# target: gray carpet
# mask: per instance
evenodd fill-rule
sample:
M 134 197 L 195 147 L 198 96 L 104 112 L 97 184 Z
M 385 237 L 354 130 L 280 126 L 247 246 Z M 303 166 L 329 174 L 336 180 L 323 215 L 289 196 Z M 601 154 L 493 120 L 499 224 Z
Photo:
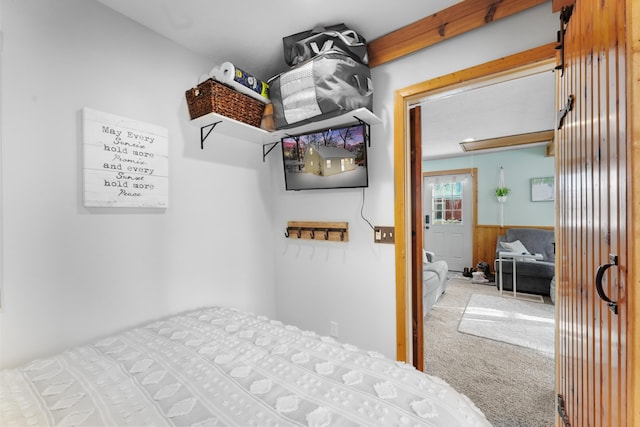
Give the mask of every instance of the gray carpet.
M 446 292 L 434 306 L 425 320 L 425 372 L 442 378 L 462 393 L 468 396 L 485 414 L 490 422 L 496 427 L 549 427 L 555 424 L 554 359 L 541 352 L 520 346 L 459 332 L 457 327 L 472 294 L 499 295 L 495 287 L 471 283 L 470 279 L 452 278 L 448 284 Z

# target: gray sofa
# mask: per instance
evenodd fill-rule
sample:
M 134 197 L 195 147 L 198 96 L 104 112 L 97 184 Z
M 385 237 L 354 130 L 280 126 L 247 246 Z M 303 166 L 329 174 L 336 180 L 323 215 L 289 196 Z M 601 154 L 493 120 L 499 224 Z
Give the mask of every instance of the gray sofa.
M 554 231 L 548 230 L 528 228 L 511 228 L 506 230 L 506 234 L 498 236 L 495 257 L 496 285 L 499 289 L 498 251 L 509 251 L 503 247 L 500 242 L 514 242 L 518 240 L 522 243 L 529 253 L 538 253 L 543 255 L 543 260 L 528 260 L 516 261 L 517 283 L 517 291 L 527 293 L 549 296 L 550 292 L 551 281 L 555 274 L 555 238 Z M 513 290 L 513 269 L 511 259 L 503 261 L 503 290 Z
M 425 258 L 423 264 L 423 316 L 426 316 L 430 311 L 432 307 L 438 300 L 445 291 L 448 279 L 448 265 L 446 261 L 433 261 L 433 253 L 425 251 Z

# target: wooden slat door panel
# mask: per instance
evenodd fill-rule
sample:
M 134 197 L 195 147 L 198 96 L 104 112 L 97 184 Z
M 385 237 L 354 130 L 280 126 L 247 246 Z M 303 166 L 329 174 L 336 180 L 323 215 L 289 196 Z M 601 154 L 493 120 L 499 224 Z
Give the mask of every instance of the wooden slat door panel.
M 626 284 L 627 246 L 627 222 L 625 201 L 627 197 L 627 168 L 625 57 L 625 3 L 616 0 L 578 1 L 569 22 L 564 40 L 564 67 L 558 80 L 558 110 L 564 108 L 570 96 L 574 96 L 574 106 L 565 118 L 564 125 L 557 133 L 556 145 L 558 197 L 557 270 L 556 274 L 558 335 L 557 342 L 557 388 L 564 401 L 568 422 L 573 426 L 626 426 L 627 312 Z M 595 277 L 598 266 L 609 262 L 609 254 L 617 254 L 619 264 L 605 273 L 604 290 L 610 299 L 619 301 L 619 313 L 615 315 L 599 297 L 595 289 Z

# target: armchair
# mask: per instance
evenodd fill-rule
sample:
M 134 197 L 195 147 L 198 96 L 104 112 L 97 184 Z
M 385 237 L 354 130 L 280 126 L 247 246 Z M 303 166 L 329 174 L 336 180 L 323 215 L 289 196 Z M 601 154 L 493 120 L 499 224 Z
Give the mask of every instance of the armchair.
M 498 252 L 510 250 L 503 245 L 503 241 L 509 243 L 520 241 L 528 253 L 537 253 L 542 254 L 542 260 L 528 260 L 516 261 L 517 281 L 517 291 L 522 292 L 550 296 L 551 281 L 555 274 L 555 262 L 554 231 L 550 230 L 527 228 L 512 228 L 506 230 L 506 234 L 498 236 L 496 244 L 496 250 L 494 267 L 495 271 L 499 272 L 498 259 Z M 503 290 L 513 290 L 513 272 L 512 261 L 503 261 L 502 269 L 503 279 Z M 496 286 L 499 287 L 499 281 L 496 277 Z
M 448 266 L 447 262 L 442 260 L 438 261 L 434 261 L 434 256 L 433 252 L 427 251 L 423 251 L 423 315 L 426 316 L 429 312 L 431 308 L 445 291 L 448 278 Z

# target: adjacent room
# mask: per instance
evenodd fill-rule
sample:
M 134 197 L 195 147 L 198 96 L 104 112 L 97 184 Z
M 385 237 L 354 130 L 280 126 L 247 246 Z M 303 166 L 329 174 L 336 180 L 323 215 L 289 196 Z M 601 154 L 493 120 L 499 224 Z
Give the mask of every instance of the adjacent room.
M 554 363 L 555 311 L 551 283 L 554 277 L 554 259 L 519 258 L 517 282 L 517 293 L 513 293 L 512 265 L 503 245 L 516 240 L 511 233 L 550 236 L 543 244 L 524 242 L 525 250 L 534 253 L 545 248 L 553 253 L 555 216 L 554 188 L 544 197 L 539 197 L 535 186 L 543 175 L 551 184 L 555 179 L 553 145 L 555 73 L 551 62 L 538 68 L 516 71 L 427 95 L 414 104 L 421 114 L 423 243 L 426 255 L 423 269 L 424 369 L 455 384 L 489 413 L 495 425 L 516 425 L 525 418 L 532 425 L 554 425 Z M 543 276 L 536 269 L 550 270 Z

